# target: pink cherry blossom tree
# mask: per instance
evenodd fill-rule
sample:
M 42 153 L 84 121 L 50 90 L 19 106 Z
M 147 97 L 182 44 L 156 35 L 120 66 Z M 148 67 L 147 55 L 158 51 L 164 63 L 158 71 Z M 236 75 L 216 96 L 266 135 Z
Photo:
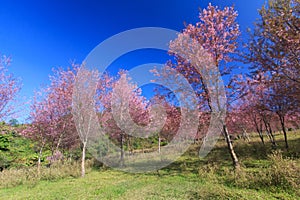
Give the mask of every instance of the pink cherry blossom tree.
M 132 137 L 140 137 L 147 138 L 152 132 L 150 126 L 148 126 L 150 122 L 149 113 L 149 109 L 147 108 L 148 102 L 141 94 L 141 89 L 137 89 L 137 86 L 131 82 L 129 77 L 124 71 L 119 72 L 120 78 L 114 83 L 112 92 L 110 96 L 110 105 L 104 114 L 103 124 L 110 137 L 114 139 L 119 142 L 120 150 L 120 159 L 119 164 L 121 167 L 125 165 L 124 160 L 125 153 L 124 148 L 126 139 L 128 140 Z
M 38 175 L 40 175 L 41 160 L 43 153 L 43 151 L 48 141 L 48 122 L 46 118 L 45 104 L 36 98 L 40 95 L 36 94 L 32 103 L 31 108 L 30 116 L 31 124 L 27 125 L 23 131 L 22 130 L 22 135 L 31 139 L 37 142 L 38 154 L 38 158 L 37 167 Z
M 54 74 L 50 78 L 50 85 L 44 88 L 34 96 L 31 107 L 31 111 L 29 119 L 31 122 L 23 132 L 24 135 L 31 138 L 37 142 L 39 149 L 38 169 L 39 169 L 43 150 L 46 147 L 50 149 L 53 155 L 59 151 L 59 149 L 69 149 L 78 146 L 78 134 L 76 133 L 75 126 L 71 113 L 72 97 L 72 93 L 77 67 L 74 66 L 73 68 L 53 70 Z
M 167 116 L 160 116 L 162 117 L 157 120 L 164 121 L 164 123 L 163 127 L 158 130 L 157 129 L 158 143 L 158 151 L 160 154 L 161 150 L 161 145 L 162 141 L 165 141 L 170 142 L 177 133 L 180 126 L 181 118 L 181 114 L 180 109 L 166 100 L 164 96 L 155 95 L 151 100 L 151 103 L 154 104 L 161 105 L 165 109 L 166 115 Z
M 248 52 L 243 55 L 245 63 L 250 63 L 251 65 L 252 73 L 257 76 L 268 77 L 267 80 L 265 94 L 266 98 L 263 106 L 265 111 L 263 113 L 264 124 L 267 124 L 266 128 L 268 133 L 272 135 L 270 123 L 270 116 L 273 116 L 273 122 L 276 115 L 281 126 L 281 129 L 284 135 L 286 146 L 288 149 L 286 123 L 286 118 L 290 115 L 296 115 L 299 106 L 300 92 L 300 61 L 299 63 L 300 51 L 299 43 L 300 39 L 299 29 L 300 17 L 299 19 L 300 4 L 298 0 L 270 0 L 260 9 L 259 13 L 261 18 L 256 22 L 254 31 L 250 35 L 251 37 L 247 45 Z
M 225 7 L 223 10 L 209 4 L 207 8 L 202 10 L 199 15 L 199 21 L 195 25 L 189 24 L 178 37 L 178 38 L 170 43 L 170 53 L 175 55 L 177 63 L 173 64 L 168 63 L 169 66 L 174 68 L 183 75 L 187 79 L 194 89 L 199 99 L 199 105 L 202 113 L 212 113 L 215 107 L 218 110 L 224 110 L 221 105 L 222 99 L 216 98 L 218 102 L 218 106 L 211 102 L 212 96 L 218 97 L 217 93 L 221 93 L 221 81 L 217 79 L 217 74 L 213 73 L 213 69 L 219 69 L 221 75 L 225 75 L 229 73 L 232 68 L 226 63 L 230 61 L 231 54 L 234 53 L 237 47 L 237 39 L 240 34 L 239 27 L 236 20 L 238 14 L 233 7 Z M 230 139 L 226 124 L 224 123 L 221 131 L 224 134 L 233 163 L 237 169 L 239 166 L 239 162 Z M 161 80 L 165 79 L 166 81 L 170 77 L 166 71 L 156 73 Z M 216 93 L 212 94 L 209 87 L 215 87 Z M 216 84 L 214 86 L 211 82 L 212 80 L 216 80 Z
M 11 74 L 8 74 L 8 67 L 11 61 L 11 57 L 1 56 L 0 54 L 0 120 L 5 118 L 12 114 L 14 109 L 14 104 L 12 104 L 12 101 L 14 101 L 18 92 L 20 91 L 21 87 L 20 81 Z
M 94 136 L 97 131 L 99 124 L 97 117 L 96 110 L 96 94 L 99 76 L 98 71 L 94 70 L 88 70 L 83 65 L 78 71 L 74 85 L 74 90 L 72 95 L 73 101 L 72 112 L 75 124 L 76 124 L 76 128 L 83 144 L 82 151 L 81 174 L 83 178 L 85 175 L 85 163 L 86 151 L 88 142 L 92 136 Z
M 298 0 L 270 0 L 260 9 L 259 13 L 261 18 L 255 23 L 255 28 L 247 45 L 248 53 L 244 54 L 245 61 L 251 63 L 254 71 L 266 73 L 277 79 L 279 77 L 284 80 L 284 84 L 291 84 L 298 88 L 297 96 L 299 95 L 300 73 L 300 65 L 299 61 L 300 53 L 300 49 L 299 45 L 300 41 L 299 26 L 300 20 L 299 16 L 300 4 Z
M 72 148 L 73 145 L 78 145 L 78 136 L 75 130 L 75 127 L 71 112 L 72 100 L 73 88 L 75 80 L 76 75 L 78 70 L 78 65 L 73 65 L 72 67 L 65 70 L 62 69 L 54 70 L 54 75 L 50 77 L 51 84 L 47 89 L 47 94 L 49 109 L 49 114 L 51 117 L 51 124 L 53 128 L 52 131 L 53 131 L 52 136 L 55 138 L 53 147 L 52 152 L 57 151 L 61 146 L 67 149 Z

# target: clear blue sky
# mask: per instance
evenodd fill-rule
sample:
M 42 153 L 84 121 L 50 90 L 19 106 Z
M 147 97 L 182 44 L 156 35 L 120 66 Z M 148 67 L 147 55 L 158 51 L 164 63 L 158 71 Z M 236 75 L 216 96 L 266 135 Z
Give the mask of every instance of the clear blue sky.
M 243 36 L 246 36 L 246 28 L 251 27 L 253 23 L 258 16 L 257 10 L 264 4 L 263 0 L 246 1 L 242 0 L 148 0 L 95 0 L 91 1 L 87 0 L 68 1 L 64 0 L 23 0 L 0 0 L 0 54 L 11 55 L 13 59 L 10 71 L 22 79 L 23 85 L 20 98 L 26 97 L 25 103 L 32 97 L 34 90 L 38 89 L 40 85 L 48 83 L 48 77 L 53 67 L 67 67 L 72 60 L 81 63 L 90 51 L 101 42 L 107 38 L 122 31 L 139 27 L 153 26 L 169 28 L 179 31 L 184 28 L 183 22 L 194 23 L 197 21 L 199 8 L 203 8 L 207 6 L 209 2 L 220 7 L 234 5 L 239 14 L 238 21 L 241 27 Z M 138 53 L 136 57 L 132 56 L 127 57 L 123 62 L 118 60 L 118 64 L 129 67 L 148 62 L 156 62 L 163 63 L 165 56 L 156 56 L 156 52 L 151 52 L 150 54 Z M 18 118 L 24 119 L 24 115 Z

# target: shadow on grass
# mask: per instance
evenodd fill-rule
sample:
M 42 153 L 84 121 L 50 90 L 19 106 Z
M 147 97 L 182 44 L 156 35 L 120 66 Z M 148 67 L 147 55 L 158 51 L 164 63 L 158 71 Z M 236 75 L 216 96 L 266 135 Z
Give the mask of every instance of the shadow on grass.
M 204 158 L 199 158 L 198 153 L 201 145 L 197 144 L 191 145 L 188 151 L 183 154 L 180 158 L 173 162 L 169 165 L 159 170 L 154 172 L 147 173 L 144 175 L 157 175 L 161 177 L 168 176 L 176 176 L 199 175 L 199 171 L 206 170 L 208 166 L 217 168 L 215 173 L 222 173 L 223 169 L 232 170 L 232 161 L 225 142 L 224 139 L 220 139 L 217 144 L 209 154 Z M 271 163 L 268 156 L 271 155 L 274 150 L 281 150 L 284 157 L 288 157 L 294 159 L 300 159 L 300 135 L 298 134 L 289 135 L 289 150 L 285 149 L 285 144 L 282 135 L 278 134 L 277 133 L 276 138 L 277 145 L 276 148 L 265 138 L 265 145 L 262 144 L 258 137 L 252 137 L 250 142 L 247 142 L 242 139 L 234 140 L 233 143 L 237 154 L 242 166 L 245 168 L 256 170 L 262 167 L 265 168 L 269 167 Z M 146 163 L 142 161 L 139 165 L 144 166 L 157 163 Z

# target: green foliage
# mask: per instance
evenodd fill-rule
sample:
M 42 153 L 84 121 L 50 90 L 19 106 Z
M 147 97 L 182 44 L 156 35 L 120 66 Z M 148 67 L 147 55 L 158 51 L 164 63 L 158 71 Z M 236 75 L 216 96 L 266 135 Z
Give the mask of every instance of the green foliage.
M 1 169 L 6 168 L 10 165 L 10 161 L 9 160 L 8 161 L 6 157 L 2 155 L 2 152 L 0 155 L 0 167 Z
M 7 151 L 9 146 L 9 141 L 8 137 L 5 136 L 7 135 L 2 134 L 4 135 L 0 135 L 0 150 L 3 151 Z
M 35 165 L 37 160 L 37 154 L 34 150 L 34 143 L 28 139 L 25 138 L 17 134 L 13 131 L 8 131 L 4 134 L 0 134 L 0 167 L 9 168 L 7 167 L 12 167 L 31 166 Z
M 13 119 L 9 120 L 8 124 L 13 127 L 17 127 L 19 125 L 19 121 L 16 119 Z

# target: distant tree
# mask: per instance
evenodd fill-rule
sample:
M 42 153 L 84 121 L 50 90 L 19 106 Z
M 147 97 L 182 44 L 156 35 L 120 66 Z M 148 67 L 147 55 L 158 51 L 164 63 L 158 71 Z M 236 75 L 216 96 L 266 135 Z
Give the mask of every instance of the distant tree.
M 285 138 L 286 148 L 288 148 L 286 125 L 286 120 L 289 115 L 295 115 L 299 109 L 300 91 L 300 45 L 300 0 L 269 0 L 261 9 L 259 13 L 261 17 L 255 24 L 254 32 L 250 34 L 251 38 L 246 46 L 249 53 L 244 53 L 243 57 L 245 62 L 251 64 L 252 74 L 253 79 L 261 86 L 263 85 L 264 89 L 260 94 L 256 92 L 258 99 L 261 99 L 262 118 L 268 133 L 272 136 L 271 121 L 277 120 L 275 116 L 277 116 L 283 133 Z
M 9 125 L 14 127 L 19 125 L 19 123 L 17 119 L 11 119 L 11 121 L 10 119 L 8 123 Z
M 266 105 L 268 97 L 266 93 L 267 88 L 264 80 L 260 77 L 255 79 L 247 77 L 246 79 L 241 79 L 238 84 L 244 94 L 242 98 L 239 99 L 234 108 L 236 115 L 234 118 L 238 124 L 243 124 L 244 126 L 248 126 L 250 130 L 257 132 L 260 138 L 263 145 L 265 144 L 263 131 L 265 130 L 271 141 L 273 145 L 276 145 L 274 137 L 272 135 L 272 131 L 270 131 L 270 122 L 271 124 L 270 118 L 273 117 L 271 112 L 267 109 Z
M 151 134 L 151 130 L 147 126 L 150 121 L 149 115 L 149 111 L 147 108 L 147 102 L 145 98 L 141 95 L 141 90 L 137 89 L 136 85 L 130 82 L 130 78 L 126 73 L 122 71 L 119 73 L 120 77 L 113 86 L 113 89 L 110 101 L 110 106 L 105 113 L 103 119 L 103 124 L 110 137 L 114 139 L 119 142 L 120 150 L 120 159 L 119 164 L 121 168 L 125 165 L 124 160 L 125 153 L 124 148 L 125 140 L 137 136 L 142 137 L 146 137 Z
M 266 106 L 270 111 L 278 116 L 281 127 L 281 129 L 284 135 L 285 143 L 285 147 L 287 148 L 289 147 L 288 143 L 287 134 L 287 126 L 286 128 L 288 114 L 292 116 L 296 114 L 296 113 L 299 109 L 300 103 L 298 98 L 295 98 L 294 93 L 295 88 L 291 88 L 287 85 L 284 85 L 280 83 L 272 83 L 272 84 L 268 92 L 269 92 L 268 97 L 269 95 L 268 101 L 266 104 Z
M 160 153 L 161 151 L 162 141 L 169 142 L 171 141 L 178 131 L 180 126 L 181 118 L 181 114 L 180 109 L 166 100 L 164 96 L 155 95 L 151 100 L 150 106 L 151 105 L 155 104 L 160 105 L 165 109 L 166 115 L 167 116 L 160 116 L 157 120 L 161 121 L 165 121 L 163 127 L 159 130 L 157 131 L 158 141 L 158 152 Z
M 9 63 L 10 65 L 11 60 L 9 57 L 3 56 L 0 55 L 0 120 L 12 114 L 14 109 L 14 105 L 12 103 L 13 100 L 15 100 L 17 93 L 20 91 L 21 87 L 20 81 L 11 74 L 7 74 Z

